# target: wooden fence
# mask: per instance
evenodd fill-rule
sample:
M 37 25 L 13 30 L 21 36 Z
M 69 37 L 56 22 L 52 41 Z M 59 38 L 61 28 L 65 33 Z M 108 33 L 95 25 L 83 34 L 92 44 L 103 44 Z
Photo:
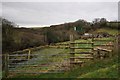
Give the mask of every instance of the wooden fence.
M 60 48 L 60 45 L 65 45 L 64 48 L 66 48 L 66 47 L 70 49 L 70 53 L 69 51 L 70 57 L 69 56 L 70 63 L 70 67 L 72 67 L 77 64 L 78 65 L 82 66 L 85 61 L 83 61 L 83 59 L 92 60 L 100 58 L 101 59 L 105 58 L 106 56 L 110 56 L 108 57 L 112 56 L 111 51 L 112 53 L 115 46 L 116 40 L 117 39 L 111 40 L 106 40 L 94 39 L 93 37 L 91 42 L 75 42 L 74 37 L 74 35 L 70 35 L 70 40 L 69 44 L 57 44 L 57 47 L 54 48 Z M 31 55 L 32 51 L 40 50 L 40 49 L 45 47 L 45 46 L 42 46 L 40 47 L 27 49 L 20 51 L 13 52 L 12 54 L 10 53 L 5 53 L 7 54 L 3 55 L 5 60 L 5 77 L 6 77 L 9 75 L 9 71 L 10 65 L 14 65 L 17 63 L 11 63 L 9 62 L 19 60 L 24 61 L 29 60 L 33 57 L 35 57 L 38 55 L 36 54 L 32 54 Z M 79 44 L 79 45 L 84 44 L 88 44 L 92 46 L 90 47 L 77 47 L 74 45 Z M 87 54 L 91 55 L 89 56 L 85 57 L 87 56 L 78 57 L 74 56 L 77 54 Z M 95 42 L 114 42 L 111 44 L 95 44 Z M 87 51 L 83 52 L 85 51 L 81 51 L 77 52 L 74 50 L 79 49 L 90 50 L 89 52 Z M 100 46 L 113 47 L 110 50 L 108 49 L 103 48 Z M 34 67 L 39 66 L 39 67 L 42 66 L 44 67 L 44 65 L 29 65 L 32 66 Z M 19 59 L 17 58 L 12 58 L 14 57 L 18 57 L 20 56 L 24 58 Z M 79 59 L 79 61 L 76 61 L 76 59 Z M 51 46 L 46 46 L 46 47 L 50 47 Z M 31 73 L 33 72 L 29 72 L 27 73 Z M 97 56 L 97 57 L 95 56 L 96 54 Z M 26 65 L 26 66 L 30 66 L 28 65 Z M 37 74 L 39 73 L 37 72 L 36 72 Z
M 53 69 L 48 71 L 50 72 L 43 71 L 39 72 L 41 71 L 26 72 L 25 69 L 22 73 L 21 70 L 14 70 L 15 67 L 16 69 L 16 65 L 18 65 L 22 67 L 22 66 L 29 67 L 38 68 L 36 67 L 40 68 L 45 67 L 49 67 L 51 64 L 53 66 L 54 65 L 58 66 L 55 64 L 65 64 L 67 63 L 55 62 L 53 63 L 49 62 L 46 64 L 43 63 L 42 65 L 42 63 L 38 65 L 34 64 L 25 64 L 20 62 L 27 61 L 28 61 L 35 57 L 38 57 L 38 54 L 34 54 L 31 52 L 39 50 L 43 48 L 44 48 L 48 47 L 47 48 L 50 46 L 45 46 L 43 47 L 44 46 L 40 47 L 27 49 L 20 51 L 16 51 L 12 53 L 7 53 L 3 55 L 0 55 L 4 57 L 4 63 L 5 61 L 4 67 L 5 65 L 4 71 L 5 69 L 4 73 L 5 71 L 4 77 L 7 78 L 11 72 L 16 73 L 34 74 L 49 73 L 60 73 L 65 71 L 65 69 Z M 53 58 L 57 57 L 55 58 L 62 56 L 66 56 L 62 54 L 54 55 L 56 54 L 48 56 L 49 58 L 52 57 L 52 58 L 55 57 Z M 46 55 L 41 55 L 44 56 Z
M 71 35 L 70 38 L 70 42 L 71 40 L 70 45 L 70 63 L 71 67 L 75 65 L 75 64 L 79 64 L 81 67 L 83 63 L 86 63 L 83 61 L 75 61 L 75 59 L 93 59 L 93 52 L 92 51 L 90 52 L 80 52 L 82 51 L 78 52 L 75 52 L 75 49 L 88 49 L 93 50 L 93 44 L 95 43 L 91 42 L 75 42 L 74 37 L 74 35 Z M 90 57 L 75 57 L 75 54 L 90 54 L 92 56 Z M 90 47 L 76 47 L 75 44 L 90 44 L 92 46 Z
M 75 65 L 73 64 L 78 64 L 82 66 L 84 64 L 82 63 L 86 63 L 80 59 L 91 59 L 93 60 L 97 58 L 98 59 L 102 59 L 106 57 L 110 57 L 114 54 L 112 54 L 116 46 L 117 40 L 116 42 L 116 37 L 112 38 L 115 40 L 108 40 L 96 39 L 92 37 L 92 41 L 90 42 L 75 42 L 74 37 L 74 35 L 71 35 L 70 38 L 70 65 L 73 66 Z M 90 57 L 75 57 L 75 54 L 89 54 L 92 56 Z M 76 47 L 75 44 L 89 44 L 92 46 L 90 47 Z M 76 49 L 82 49 L 86 50 L 87 49 L 91 49 L 91 52 L 80 52 L 82 51 L 78 52 L 75 52 Z M 110 44 L 94 44 L 97 42 L 105 42 L 109 43 L 110 41 Z M 79 59 L 81 60 L 77 62 L 76 62 L 75 59 Z M 112 47 L 110 49 L 106 49 L 105 47 Z
M 20 51 L 16 51 L 12 53 L 8 53 L 0 55 L 1 56 L 2 56 L 3 61 L 2 65 L 4 68 L 3 67 L 4 72 L 3 70 L 4 73 L 3 78 L 5 77 L 6 79 L 8 77 L 9 73 L 10 70 L 8 69 L 13 68 L 9 65 L 14 65 L 18 63 L 11 63 L 9 62 L 20 61 L 26 61 L 31 59 L 31 56 L 37 56 L 35 54 L 31 54 L 31 51 L 34 49 L 27 49 Z M 19 57 L 23 57 L 24 58 L 16 59 Z
M 94 43 L 97 42 L 105 42 L 106 43 L 107 41 L 107 44 L 96 44 L 98 45 L 94 44 L 95 49 L 94 47 L 94 51 L 97 51 L 96 55 L 98 56 L 96 57 L 102 59 L 106 57 L 111 57 L 114 50 L 114 48 L 116 45 L 115 46 L 116 39 L 114 37 L 114 40 L 106 40 L 94 39 L 93 37 L 93 41 Z

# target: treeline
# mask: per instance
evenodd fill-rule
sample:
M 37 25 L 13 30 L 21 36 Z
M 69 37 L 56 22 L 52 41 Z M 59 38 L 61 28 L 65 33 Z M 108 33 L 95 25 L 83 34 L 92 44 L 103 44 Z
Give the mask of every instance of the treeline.
M 8 19 L 2 19 L 2 45 L 3 53 L 10 51 L 22 50 L 23 49 L 32 47 L 36 47 L 42 45 L 53 44 L 59 42 L 68 41 L 69 39 L 70 34 L 74 34 L 76 39 L 80 38 L 80 36 L 86 32 L 92 31 L 98 29 L 98 28 L 107 27 L 115 29 L 118 29 L 119 28 L 117 22 L 116 23 L 115 21 L 113 26 L 113 22 L 108 22 L 105 18 L 101 18 L 101 19 L 98 18 L 96 19 L 91 23 L 84 20 L 78 20 L 74 22 L 71 22 L 58 25 L 51 25 L 50 27 L 38 28 L 20 28 L 16 27 L 16 24 L 7 20 Z M 76 30 L 75 32 L 74 27 L 78 27 L 79 29 L 77 32 Z

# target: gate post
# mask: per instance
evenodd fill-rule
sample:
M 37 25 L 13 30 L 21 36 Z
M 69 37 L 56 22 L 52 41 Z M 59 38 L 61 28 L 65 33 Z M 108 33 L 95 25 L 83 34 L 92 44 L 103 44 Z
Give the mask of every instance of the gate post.
M 94 60 L 95 56 L 94 58 L 94 35 L 92 33 L 92 41 L 91 39 L 92 43 L 92 50 L 93 54 L 92 55 Z
M 29 50 L 28 48 L 28 60 L 30 60 L 31 52 L 30 48 Z
M 9 59 L 9 54 L 7 52 L 5 55 L 5 78 L 7 78 L 9 74 L 9 69 L 8 65 Z
M 118 55 L 118 46 L 119 48 L 118 43 L 118 37 L 116 35 L 114 41 L 114 46 L 113 51 L 115 55 L 117 53 Z
M 99 58 L 100 60 L 101 56 L 100 51 L 101 50 L 97 49 L 97 58 Z
M 75 49 L 73 48 L 71 48 L 72 47 L 74 47 L 74 44 L 71 44 L 71 42 L 74 42 L 74 35 L 72 33 L 70 36 L 70 56 L 70 57 L 74 57 L 75 55 L 74 51 L 75 53 Z M 74 58 L 70 58 L 70 66 L 71 68 L 73 65 L 71 63 L 74 62 Z

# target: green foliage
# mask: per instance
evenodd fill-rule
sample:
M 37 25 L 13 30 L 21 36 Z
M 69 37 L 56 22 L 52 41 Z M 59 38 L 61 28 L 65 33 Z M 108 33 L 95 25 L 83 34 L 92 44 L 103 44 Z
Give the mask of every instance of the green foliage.
M 54 33 L 50 30 L 49 29 L 46 33 L 48 44 L 53 43 L 55 43 L 59 41 L 56 34 Z
M 43 38 L 45 37 L 42 35 L 40 35 L 38 30 L 23 28 L 16 28 L 14 24 L 14 23 L 11 22 L 5 19 L 3 19 L 2 22 L 2 47 L 3 53 L 8 52 L 19 50 L 27 48 L 34 47 L 42 45 L 46 44 L 45 43 Z
M 104 68 L 99 69 L 95 71 L 84 74 L 77 78 L 87 78 L 85 77 L 90 78 L 117 78 L 118 77 L 117 68 L 119 66 L 115 65 L 112 65 L 112 66 Z
M 3 52 L 9 51 L 13 51 L 10 49 L 13 48 L 14 44 L 13 46 L 14 42 L 13 37 L 14 30 L 13 27 L 15 26 L 12 25 L 13 23 L 5 19 L 2 19 L 2 48 L 3 46 L 2 50 L 3 48 Z
M 114 35 L 119 34 L 119 30 L 115 29 L 107 28 L 99 28 L 101 29 L 97 29 L 96 31 L 93 31 L 93 33 L 104 32 L 109 33 L 107 34 Z
M 108 22 L 107 25 L 107 27 L 114 29 L 116 29 L 120 30 L 120 22 Z

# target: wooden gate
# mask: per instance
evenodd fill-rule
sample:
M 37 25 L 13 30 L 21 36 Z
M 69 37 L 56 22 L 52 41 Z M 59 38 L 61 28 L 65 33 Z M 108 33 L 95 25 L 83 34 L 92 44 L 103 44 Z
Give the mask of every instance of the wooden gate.
M 46 55 L 47 54 L 42 54 L 42 53 L 40 54 L 39 52 L 35 53 L 34 52 L 33 50 L 27 49 L 28 50 L 19 51 L 8 54 L 8 53 L 4 56 L 5 58 L 5 77 L 9 77 L 10 75 L 19 74 L 39 74 L 48 73 L 46 74 L 51 73 L 62 73 L 68 70 L 69 70 L 69 59 L 67 59 L 68 55 L 69 54 L 63 54 L 62 52 L 62 48 L 60 53 L 53 53 L 55 54 L 51 53 Z M 38 48 L 37 50 L 39 51 Z

